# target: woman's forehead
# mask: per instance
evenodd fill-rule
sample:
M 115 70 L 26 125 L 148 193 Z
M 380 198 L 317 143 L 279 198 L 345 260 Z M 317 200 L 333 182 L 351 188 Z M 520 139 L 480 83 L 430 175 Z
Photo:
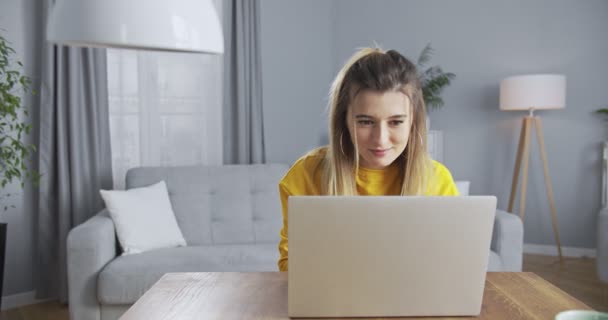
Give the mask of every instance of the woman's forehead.
M 353 99 L 349 109 L 354 115 L 360 114 L 372 116 L 385 116 L 389 117 L 399 114 L 404 114 L 406 115 L 410 113 L 410 98 L 404 93 L 398 90 L 394 90 L 383 92 L 371 90 L 362 90 Z

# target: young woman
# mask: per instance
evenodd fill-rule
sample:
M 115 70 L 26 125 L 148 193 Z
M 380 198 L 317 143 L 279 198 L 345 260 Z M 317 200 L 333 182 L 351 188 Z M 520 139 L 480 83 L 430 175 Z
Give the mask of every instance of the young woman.
M 309 152 L 295 163 L 279 184 L 284 222 L 279 246 L 280 258 L 278 262 L 280 271 L 288 271 L 288 218 L 287 205 L 289 196 L 296 195 L 459 195 L 452 176 L 445 166 L 429 158 L 426 148 L 426 120 L 424 100 L 415 65 L 396 51 L 390 50 L 385 52 L 379 49 L 365 48 L 353 55 L 338 73 L 331 87 L 330 102 L 329 145 Z

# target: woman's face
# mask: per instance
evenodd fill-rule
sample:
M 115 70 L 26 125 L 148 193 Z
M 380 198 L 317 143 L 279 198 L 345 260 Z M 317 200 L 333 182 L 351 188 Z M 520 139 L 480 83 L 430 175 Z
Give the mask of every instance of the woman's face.
M 412 122 L 411 104 L 410 100 L 404 93 L 397 91 L 380 92 L 369 90 L 362 90 L 355 98 L 349 108 L 347 115 L 347 125 L 353 144 L 355 135 L 360 158 L 360 166 L 371 169 L 382 169 L 394 162 L 404 151 L 407 145 Z

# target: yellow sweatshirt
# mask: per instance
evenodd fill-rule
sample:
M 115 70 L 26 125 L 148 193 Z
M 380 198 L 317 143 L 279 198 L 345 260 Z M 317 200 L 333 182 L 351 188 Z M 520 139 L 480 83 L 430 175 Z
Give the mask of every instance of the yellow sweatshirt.
M 294 195 L 321 195 L 321 176 L 320 163 L 324 159 L 327 149 L 323 148 L 303 156 L 295 163 L 279 183 L 279 189 L 282 206 L 283 220 L 283 227 L 280 233 L 281 239 L 279 246 L 280 258 L 278 262 L 279 271 L 288 271 L 288 197 Z M 369 169 L 360 167 L 356 178 L 358 195 L 399 195 L 401 191 L 402 179 L 399 174 L 399 168 L 394 165 L 383 169 Z M 459 194 L 449 170 L 439 162 L 433 160 L 434 180 L 427 188 L 425 195 L 430 196 L 455 196 Z

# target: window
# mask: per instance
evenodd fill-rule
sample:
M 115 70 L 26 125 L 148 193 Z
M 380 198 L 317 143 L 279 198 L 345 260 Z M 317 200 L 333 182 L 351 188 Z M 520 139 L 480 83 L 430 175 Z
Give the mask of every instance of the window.
M 221 56 L 201 54 L 107 49 L 108 85 L 112 157 L 114 185 L 115 189 L 124 189 L 125 175 L 128 169 L 139 166 L 166 166 L 222 164 L 222 78 L 223 64 Z

